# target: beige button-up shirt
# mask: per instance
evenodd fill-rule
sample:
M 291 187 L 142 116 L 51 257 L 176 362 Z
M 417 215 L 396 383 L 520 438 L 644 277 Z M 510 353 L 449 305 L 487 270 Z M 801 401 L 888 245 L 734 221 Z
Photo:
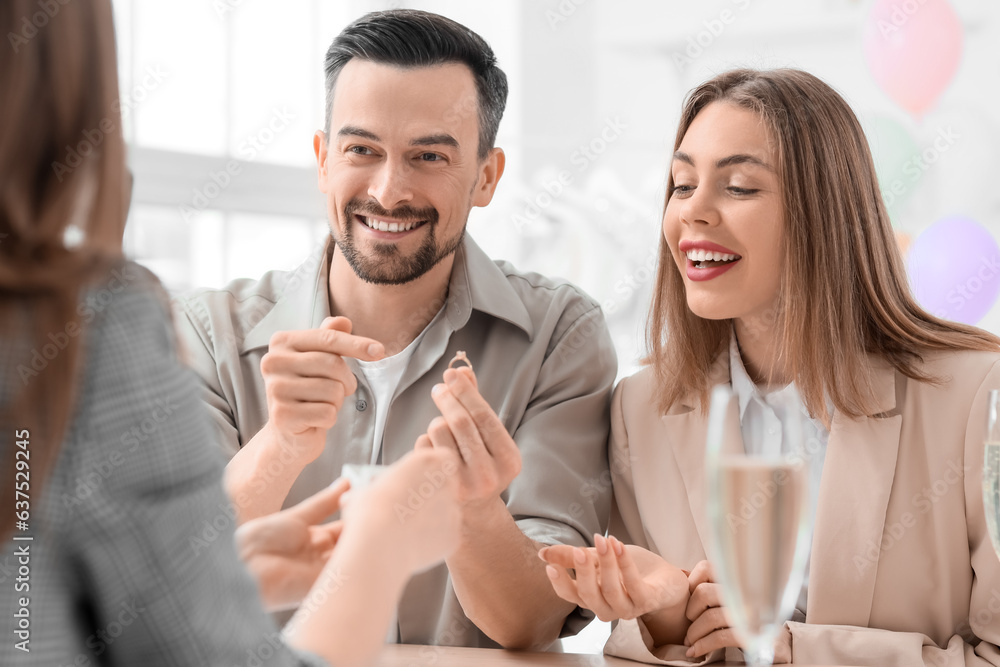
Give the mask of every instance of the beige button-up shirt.
M 529 538 L 548 544 L 591 545 L 593 533 L 605 531 L 610 510 L 611 482 L 606 453 L 611 391 L 616 372 L 616 354 L 599 305 L 572 284 L 518 271 L 504 261 L 493 262 L 468 236 L 457 251 L 443 314 L 430 324 L 406 368 L 389 406 L 378 406 L 355 360 L 345 359 L 358 379 L 358 391 L 348 398 L 327 438 L 325 453 L 304 469 L 284 502 L 287 508 L 336 480 L 344 463 L 370 463 L 372 453 L 376 410 L 389 409 L 382 444 L 382 460 L 388 464 L 404 456 L 438 413 L 430 394 L 457 350 L 465 350 L 475 366 L 479 388 L 519 446 L 523 461 L 522 471 L 502 496 L 515 521 Z M 189 361 L 204 383 L 204 400 L 211 409 L 221 446 L 231 457 L 261 429 L 268 419 L 265 389 L 259 366 L 271 337 L 276 331 L 315 328 L 330 314 L 328 294 L 329 242 L 293 272 L 271 271 L 258 280 L 236 280 L 223 289 L 205 290 L 175 299 L 177 325 Z M 496 647 L 464 614 L 451 585 L 447 569 L 442 565 L 412 579 L 398 608 L 398 638 L 401 643 Z M 566 633 L 576 632 L 587 619 L 578 611 L 567 620 Z M 436 312 L 440 303 L 427 306 Z

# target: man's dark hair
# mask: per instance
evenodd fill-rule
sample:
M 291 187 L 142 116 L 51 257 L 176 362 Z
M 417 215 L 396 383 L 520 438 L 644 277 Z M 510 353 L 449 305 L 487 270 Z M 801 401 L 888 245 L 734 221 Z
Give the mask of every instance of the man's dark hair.
M 329 134 L 335 84 L 342 68 L 353 58 L 406 68 L 433 66 L 452 62 L 466 64 L 473 73 L 478 95 L 479 136 L 478 157 L 483 160 L 493 146 L 505 106 L 508 89 L 506 75 L 498 68 L 493 50 L 478 34 L 454 21 L 436 14 L 412 9 L 399 9 L 369 13 L 347 26 L 333 41 L 325 57 L 326 112 L 325 127 Z M 453 110 L 457 114 L 472 111 L 464 108 Z

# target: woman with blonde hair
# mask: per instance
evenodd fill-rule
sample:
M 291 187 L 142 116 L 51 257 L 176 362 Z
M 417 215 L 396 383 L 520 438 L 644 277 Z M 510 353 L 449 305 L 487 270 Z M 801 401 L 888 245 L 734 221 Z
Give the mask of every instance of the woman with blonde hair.
M 615 393 L 610 447 L 615 503 L 608 538 L 599 537 L 594 548 L 549 547 L 541 552 L 556 592 L 607 620 L 618 620 L 605 652 L 653 663 L 677 664 L 718 659 L 738 645 L 704 556 L 707 535 L 705 453 L 708 397 L 714 386 L 729 385 L 739 400 L 739 425 L 747 447 L 760 426 L 778 419 L 767 399 L 772 394 L 791 394 L 813 418 L 820 445 L 815 454 L 821 472 L 808 576 L 795 621 L 787 623 L 775 651 L 776 662 L 867 665 L 1000 665 L 1000 564 L 987 534 L 981 488 L 987 393 L 1000 387 L 1000 339 L 984 331 L 932 317 L 912 299 L 862 127 L 845 101 L 828 85 L 803 71 L 789 70 L 725 72 L 695 89 L 686 102 L 676 137 L 663 222 L 657 283 L 648 323 L 649 367 L 620 383 Z
M 456 463 L 440 451 L 415 452 L 346 504 L 344 522 L 321 523 L 339 508 L 346 485 L 341 483 L 284 512 L 250 522 L 240 529 L 239 551 L 256 576 L 259 591 L 236 555 L 234 510 L 222 491 L 223 463 L 205 443 L 213 434 L 190 375 L 178 362 L 164 294 L 153 276 L 120 256 L 128 193 L 118 96 L 111 1 L 53 3 L 51 16 L 34 0 L 0 2 L 0 34 L 8 36 L 12 50 L 0 60 L 0 416 L 2 577 L 0 665 L 85 665 L 359 664 L 368 662 L 380 648 L 397 599 L 410 575 L 443 559 L 457 545 L 459 520 L 454 476 L 442 475 L 443 486 L 403 523 L 394 511 L 425 478 Z M 275 608 L 303 603 L 281 635 L 260 603 Z

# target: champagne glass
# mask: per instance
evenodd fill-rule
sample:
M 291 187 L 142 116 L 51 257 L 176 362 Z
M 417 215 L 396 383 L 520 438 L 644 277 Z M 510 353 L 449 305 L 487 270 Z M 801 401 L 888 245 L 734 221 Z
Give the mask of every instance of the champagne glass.
M 984 447 L 983 493 L 986 521 L 995 551 L 1000 555 L 1000 390 L 991 390 L 988 395 L 987 418 L 987 430 Z
M 773 665 L 775 644 L 784 623 L 791 617 L 800 593 L 811 543 L 812 509 L 809 474 L 810 458 L 806 454 L 804 433 L 813 426 L 797 400 L 782 400 L 776 394 L 768 400 L 781 420 L 783 434 L 780 451 L 767 451 L 766 447 L 744 447 L 740 426 L 738 399 L 728 386 L 719 386 L 712 392 L 706 450 L 709 519 L 712 537 L 709 555 L 730 621 L 743 649 L 747 663 L 754 666 Z

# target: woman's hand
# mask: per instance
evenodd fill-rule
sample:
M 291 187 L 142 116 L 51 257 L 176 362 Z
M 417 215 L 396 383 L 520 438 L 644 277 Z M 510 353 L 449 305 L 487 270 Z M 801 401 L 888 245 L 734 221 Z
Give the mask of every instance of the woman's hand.
M 687 606 L 686 615 L 691 624 L 683 643 L 690 647 L 687 653 L 688 657 L 701 657 L 717 649 L 740 646 L 736 639 L 726 612 L 722 605 L 721 596 L 721 588 L 715 581 L 711 565 L 706 559 L 696 565 L 688 576 L 690 598 Z
M 407 576 L 434 566 L 450 555 L 458 547 L 461 516 L 459 502 L 460 457 L 446 448 L 419 447 L 390 466 L 367 487 L 351 494 L 344 507 L 345 545 L 351 540 L 356 544 L 363 543 L 367 550 L 375 548 L 385 549 Z
M 351 487 L 346 479 L 339 479 L 332 485 L 293 507 L 277 513 L 250 520 L 238 528 L 235 536 L 239 556 L 256 580 L 265 607 L 272 611 L 296 606 L 301 602 L 316 580 L 337 544 L 342 528 L 342 522 L 320 523 L 340 509 L 341 496 Z
M 561 598 L 593 611 L 603 621 L 634 618 L 666 612 L 680 610 L 679 617 L 682 621 L 684 606 L 688 596 L 688 583 L 684 572 L 650 551 L 633 545 L 625 545 L 615 538 L 595 535 L 595 548 L 581 548 L 564 545 L 549 546 L 540 550 L 539 557 L 549 564 L 546 570 L 555 591 Z M 575 580 L 569 576 L 569 569 L 575 570 Z

